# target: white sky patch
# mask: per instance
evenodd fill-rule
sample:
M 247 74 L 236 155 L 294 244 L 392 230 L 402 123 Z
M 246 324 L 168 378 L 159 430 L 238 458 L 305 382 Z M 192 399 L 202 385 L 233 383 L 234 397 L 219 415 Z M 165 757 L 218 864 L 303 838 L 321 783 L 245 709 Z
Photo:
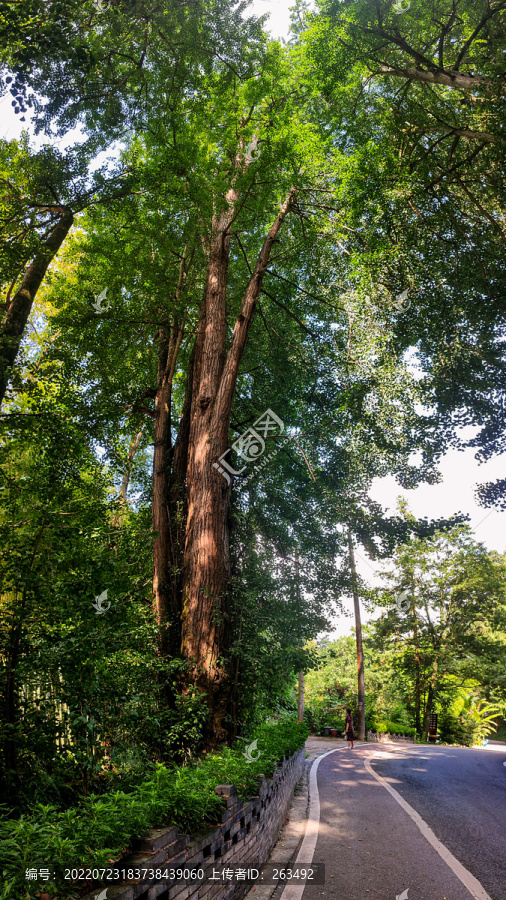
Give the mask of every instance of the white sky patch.
M 276 39 L 282 38 L 287 39 L 290 25 L 290 7 L 294 5 L 295 0 L 253 0 L 247 10 L 257 16 L 268 14 L 269 18 L 265 26 L 266 31 L 270 32 L 271 36 Z
M 470 448 L 463 451 L 451 450 L 441 459 L 440 467 L 442 481 L 435 485 L 424 484 L 413 490 L 403 490 L 392 476 L 374 479 L 370 493 L 371 498 L 380 503 L 388 514 L 395 515 L 398 495 L 402 495 L 407 501 L 412 512 L 416 517 L 432 519 L 449 516 L 460 511 L 470 516 L 470 524 L 477 541 L 483 542 L 488 549 L 502 553 L 506 551 L 506 512 L 479 506 L 474 495 L 477 484 L 505 477 L 506 469 L 505 458 L 498 456 L 480 465 L 475 458 L 476 449 Z M 364 549 L 359 545 L 355 550 L 357 569 L 366 582 L 372 586 L 381 586 L 381 581 L 376 573 L 382 565 L 369 559 Z M 344 606 L 348 614 L 334 617 L 330 634 L 333 640 L 354 630 L 353 602 L 351 597 L 344 599 Z M 361 605 L 363 623 L 381 614 L 379 609 L 371 616 Z M 467 428 L 458 433 L 468 438 L 476 430 Z

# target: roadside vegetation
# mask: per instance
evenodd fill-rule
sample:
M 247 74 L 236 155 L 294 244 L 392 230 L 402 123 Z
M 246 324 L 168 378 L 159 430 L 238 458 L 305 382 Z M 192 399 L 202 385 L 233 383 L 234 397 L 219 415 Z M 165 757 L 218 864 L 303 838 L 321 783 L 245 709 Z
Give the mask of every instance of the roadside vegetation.
M 363 630 L 366 708 L 365 713 L 366 730 L 404 734 L 426 739 L 431 713 L 437 713 L 440 741 L 478 746 L 494 735 L 506 712 L 506 699 L 503 661 L 506 653 L 506 557 L 488 551 L 474 539 L 468 527 L 458 526 L 424 539 L 414 539 L 398 547 L 389 563 L 381 566 L 385 588 L 368 589 L 362 584 L 362 596 L 374 615 Z M 334 641 L 320 641 L 317 647 L 319 666 L 306 675 L 307 722 L 312 731 L 320 734 L 325 724 L 344 729 L 344 720 L 339 707 L 351 706 L 356 720 L 358 711 L 355 637 L 346 636 Z
M 20 900 L 12 859 L 40 840 L 50 857 L 63 853 L 63 842 L 92 840 L 78 811 L 89 805 L 103 844 L 115 852 L 136 832 L 174 816 L 185 828 L 214 814 L 211 768 L 250 784 L 236 748 L 267 724 L 295 716 L 294 679 L 307 672 L 308 725 L 342 724 L 343 700 L 353 708 L 359 728 L 391 723 L 424 734 L 432 711 L 448 741 L 479 742 L 506 702 L 504 559 L 476 542 L 461 512 L 439 520 L 416 520 L 402 504 L 393 514 L 370 499 L 374 480 L 391 476 L 405 491 L 439 481 L 439 461 L 450 447 L 470 448 L 484 461 L 506 450 L 505 246 L 505 3 L 469 0 L 394 5 L 391 0 L 295 1 L 287 40 L 275 40 L 241 0 L 5 0 L 0 18 L 0 91 L 26 129 L 18 138 L 0 140 L 0 728 L 1 829 L 7 881 L 0 900 Z M 351 596 L 360 639 L 318 640 Z M 375 568 L 383 560 L 390 567 L 381 590 L 362 583 L 354 557 L 359 548 Z M 506 478 L 476 487 L 483 509 L 506 507 Z M 279 748 L 269 731 L 262 768 L 292 745 L 287 731 Z M 174 772 L 196 790 L 194 812 L 174 787 Z M 360 631 L 360 605 L 375 609 L 376 618 Z M 113 841 L 101 810 L 121 824 Z
M 217 785 L 234 785 L 239 797 L 245 799 L 257 793 L 260 775 L 271 777 L 278 764 L 304 746 L 308 731 L 305 725 L 281 721 L 274 725 L 265 725 L 256 729 L 251 736 L 252 749 L 246 755 L 243 745 L 208 755 L 198 762 L 182 767 L 157 765 L 150 777 L 128 791 L 121 790 L 88 797 L 77 806 L 63 811 L 51 804 L 38 804 L 27 814 L 15 819 L 7 819 L 0 823 L 0 860 L 3 876 L 0 898 L 37 896 L 40 885 L 26 885 L 25 868 L 47 865 L 49 859 L 53 866 L 75 864 L 92 869 L 106 867 L 118 861 L 128 850 L 133 839 L 142 837 L 154 826 L 177 825 L 185 834 L 219 823 L 224 808 L 222 798 L 213 791 Z M 65 897 L 79 896 L 78 886 L 74 890 L 63 880 L 55 879 L 49 887 L 51 892 L 65 890 Z

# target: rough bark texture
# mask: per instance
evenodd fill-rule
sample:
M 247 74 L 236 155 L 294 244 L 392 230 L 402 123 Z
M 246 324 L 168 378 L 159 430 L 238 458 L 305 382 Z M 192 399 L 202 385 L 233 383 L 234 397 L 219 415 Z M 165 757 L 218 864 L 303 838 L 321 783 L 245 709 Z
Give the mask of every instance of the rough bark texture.
M 227 737 L 226 717 L 229 705 L 230 683 L 229 674 L 223 660 L 227 653 L 229 639 L 227 589 L 230 573 L 228 522 L 229 485 L 213 466 L 227 448 L 231 410 L 239 367 L 274 240 L 291 205 L 293 193 L 287 198 L 265 240 L 243 299 L 229 349 L 226 354 L 226 296 L 231 227 L 237 195 L 232 188 L 227 195 L 225 210 L 213 222 L 207 277 L 196 344 L 190 422 L 187 476 L 187 527 L 185 553 L 181 653 L 193 666 L 193 676 L 207 695 L 210 710 L 209 743 L 218 743 Z
M 42 248 L 26 271 L 21 284 L 13 298 L 8 308 L 0 329 L 0 405 L 3 400 L 23 335 L 32 307 L 34 299 L 50 263 L 61 246 L 73 223 L 73 214 L 71 210 L 65 207 L 59 207 L 60 219 L 54 227 Z
M 153 462 L 153 489 L 152 516 L 154 537 L 153 556 L 153 589 L 155 601 L 157 621 L 160 631 L 160 652 L 163 657 L 178 651 L 180 607 L 173 590 L 171 575 L 173 574 L 171 546 L 171 529 L 169 517 L 169 494 L 171 455 L 171 408 L 173 379 L 176 361 L 184 329 L 174 319 L 168 336 L 165 327 L 160 328 L 158 336 L 158 373 L 155 403 L 154 453 Z
M 171 424 L 173 379 L 185 328 L 186 312 L 182 313 L 183 299 L 187 290 L 187 274 L 193 258 L 186 245 L 180 263 L 175 297 L 177 313 L 173 316 L 170 327 L 161 325 L 158 334 L 158 357 L 154 439 L 152 520 L 154 537 L 153 556 L 153 590 L 159 634 L 159 653 L 164 658 L 178 655 L 180 642 L 181 595 L 181 559 L 176 538 L 182 512 L 178 504 L 183 491 L 184 473 L 181 468 L 181 459 L 185 460 L 185 453 L 180 434 L 173 449 Z M 176 472 L 173 466 L 175 457 L 177 461 Z
M 358 711 L 357 736 L 359 740 L 365 740 L 365 688 L 364 665 L 360 605 L 357 587 L 356 567 L 351 533 L 349 531 L 348 538 L 350 566 L 352 575 L 352 589 L 354 605 L 356 638 L 357 658 L 358 694 Z

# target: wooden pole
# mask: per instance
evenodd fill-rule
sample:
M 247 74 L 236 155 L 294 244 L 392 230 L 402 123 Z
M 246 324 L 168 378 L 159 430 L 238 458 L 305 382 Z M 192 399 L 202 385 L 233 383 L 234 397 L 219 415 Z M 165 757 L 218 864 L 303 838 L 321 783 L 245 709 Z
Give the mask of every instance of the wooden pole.
M 304 719 L 304 672 L 300 671 L 298 675 L 298 723 L 303 723 Z
M 361 619 L 359 598 L 357 588 L 357 580 L 355 559 L 350 528 L 348 534 L 349 558 L 352 577 L 352 589 L 354 605 L 357 655 L 358 695 L 358 711 L 357 734 L 358 740 L 365 740 L 365 690 L 364 665 L 362 639 Z

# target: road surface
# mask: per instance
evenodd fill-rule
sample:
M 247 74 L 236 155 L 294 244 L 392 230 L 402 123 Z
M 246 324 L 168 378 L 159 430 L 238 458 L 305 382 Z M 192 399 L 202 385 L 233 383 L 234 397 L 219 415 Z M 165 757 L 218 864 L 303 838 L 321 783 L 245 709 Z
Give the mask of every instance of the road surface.
M 299 863 L 321 862 L 326 864 L 326 886 L 286 887 L 282 900 L 394 900 L 506 900 L 506 765 L 506 747 L 493 751 L 434 746 L 356 744 L 353 751 L 343 747 L 319 759 L 316 775 L 318 791 L 312 790 L 310 820 L 298 857 Z M 389 784 L 397 794 L 397 798 L 387 790 Z M 320 809 L 315 809 L 315 795 Z
M 451 853 L 479 880 L 493 900 L 506 899 L 506 765 L 506 746 L 503 753 L 489 750 L 434 746 L 425 748 L 418 747 L 398 753 L 389 753 L 372 764 L 375 771 L 384 777 L 421 816 Z

